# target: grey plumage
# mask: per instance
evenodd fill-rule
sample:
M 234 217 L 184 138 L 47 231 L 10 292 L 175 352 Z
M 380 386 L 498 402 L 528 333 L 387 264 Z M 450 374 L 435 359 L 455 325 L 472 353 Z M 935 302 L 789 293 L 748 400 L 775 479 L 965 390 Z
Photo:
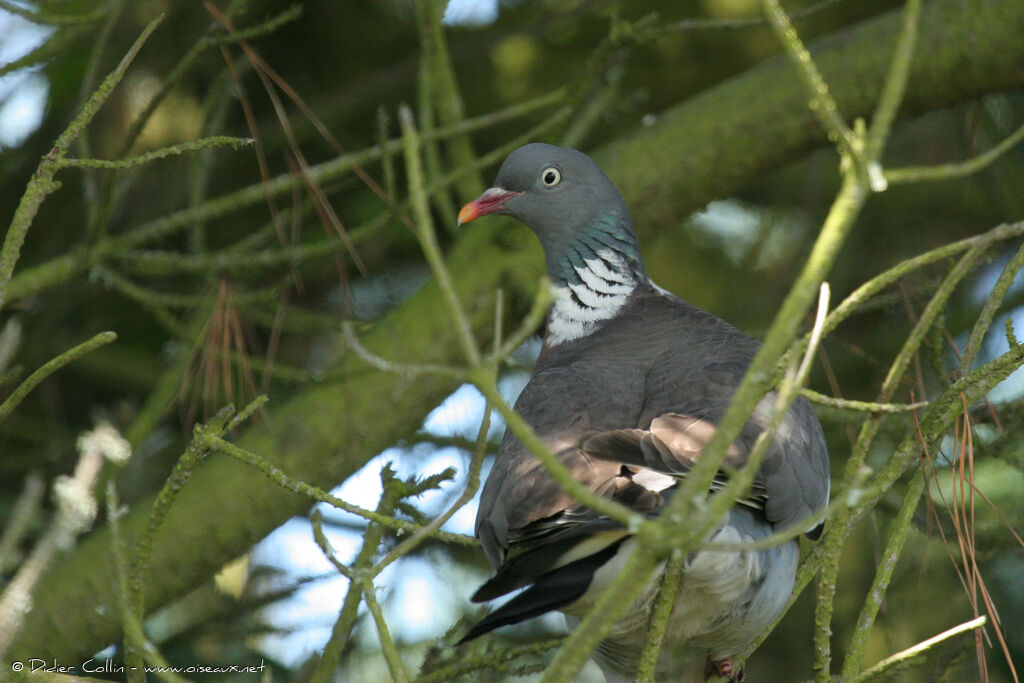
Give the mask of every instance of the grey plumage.
M 655 517 L 713 433 L 758 345 L 727 323 L 654 286 L 645 273 L 625 204 L 612 183 L 589 157 L 573 150 L 533 143 L 512 153 L 500 170 L 494 187 L 462 210 L 461 222 L 489 213 L 505 213 L 524 221 L 540 238 L 557 294 L 539 360 L 515 407 L 576 478 L 592 490 Z M 466 638 L 555 609 L 581 617 L 633 545 L 627 530 L 575 502 L 552 480 L 540 462 L 507 432 L 482 494 L 476 529 L 486 555 L 498 573 L 473 596 L 479 602 L 528 586 L 527 590 L 475 626 Z M 690 553 L 665 643 L 701 647 L 721 672 L 777 617 L 791 592 L 797 554 L 795 540 L 765 551 Z M 760 468 L 752 492 L 732 509 L 711 536 L 719 540 L 756 540 L 821 513 L 828 499 L 828 458 L 821 429 L 808 403 L 800 398 L 792 407 Z M 628 680 L 635 669 L 657 584 L 655 580 L 594 655 L 610 680 Z M 729 450 L 726 465 L 741 468 L 770 413 L 775 394 L 768 394 Z

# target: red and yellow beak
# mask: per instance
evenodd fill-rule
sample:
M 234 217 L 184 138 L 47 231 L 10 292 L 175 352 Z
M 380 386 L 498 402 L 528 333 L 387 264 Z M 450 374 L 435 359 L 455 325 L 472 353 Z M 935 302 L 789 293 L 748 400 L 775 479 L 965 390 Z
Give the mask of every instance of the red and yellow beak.
M 504 208 L 504 203 L 508 200 L 523 193 L 492 187 L 484 192 L 476 199 L 462 207 L 458 215 L 458 225 L 470 222 L 482 216 L 497 212 Z

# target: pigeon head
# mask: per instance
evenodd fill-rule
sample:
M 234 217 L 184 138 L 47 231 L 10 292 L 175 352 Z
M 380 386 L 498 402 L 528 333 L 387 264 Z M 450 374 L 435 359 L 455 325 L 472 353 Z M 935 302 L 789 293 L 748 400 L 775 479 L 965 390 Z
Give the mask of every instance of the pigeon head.
M 545 252 L 550 276 L 557 281 L 565 279 L 579 259 L 587 259 L 604 250 L 611 250 L 628 262 L 632 269 L 642 273 L 636 237 L 623 199 L 613 183 L 589 156 L 576 150 L 540 143 L 530 143 L 512 152 L 503 163 L 493 186 L 476 199 L 463 207 L 459 214 L 459 225 L 489 214 L 509 215 L 527 225 L 538 237 Z

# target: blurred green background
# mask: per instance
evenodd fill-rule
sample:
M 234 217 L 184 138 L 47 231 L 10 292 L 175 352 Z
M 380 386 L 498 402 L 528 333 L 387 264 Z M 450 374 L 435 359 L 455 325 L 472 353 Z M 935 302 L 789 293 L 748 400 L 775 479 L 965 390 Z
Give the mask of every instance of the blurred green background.
M 527 0 L 453 3 L 382 0 L 218 3 L 236 27 L 267 27 L 248 36 L 247 52 L 226 33 L 209 4 L 74 0 L 0 3 L 0 224 L 7 225 L 37 164 L 152 17 L 167 14 L 71 155 L 121 158 L 215 134 L 258 138 L 264 173 L 256 149 L 208 149 L 117 171 L 61 171 L 25 242 L 0 322 L 20 324 L 21 338 L 9 366 L 22 375 L 101 330 L 116 330 L 118 341 L 85 356 L 42 383 L 0 427 L 0 524 L 10 517 L 29 475 L 49 483 L 74 467 L 76 437 L 100 420 L 110 421 L 132 441 L 134 459 L 113 475 L 123 500 L 142 512 L 187 444 L 193 426 L 226 403 L 247 404 L 259 392 L 272 398 L 249 446 L 272 460 L 310 437 L 336 464 L 286 472 L 375 507 L 378 470 L 391 460 L 404 476 L 437 472 L 446 465 L 459 470 L 454 484 L 421 503 L 426 512 L 439 512 L 460 490 L 482 408 L 478 394 L 440 381 L 379 385 L 365 369 L 334 372 L 350 357 L 339 322 L 350 308 L 360 330 L 391 329 L 390 359 L 416 361 L 422 348 L 454 344 L 452 336 L 420 339 L 424 331 L 393 314 L 421 288 L 430 275 L 413 234 L 392 209 L 403 209 L 407 189 L 400 153 L 360 161 L 360 170 L 380 185 L 389 202 L 351 170 L 317 176 L 325 199 L 318 207 L 304 171 L 396 137 L 401 103 L 413 107 L 421 130 L 494 114 L 494 122 L 426 147 L 431 203 L 453 269 L 472 261 L 475 240 L 499 245 L 478 258 L 522 258 L 522 266 L 501 275 L 511 318 L 525 312 L 538 274 L 538 249 L 522 226 L 454 228 L 453 212 L 491 180 L 503 153 L 478 170 L 465 167 L 466 152 L 477 159 L 552 120 L 533 137 L 551 142 L 567 140 L 596 156 L 631 201 L 651 278 L 756 337 L 763 334 L 801 267 L 838 187 L 838 157 L 808 115 L 799 127 L 808 143 L 776 140 L 769 120 L 732 128 L 744 112 L 724 112 L 718 138 L 701 140 L 700 153 L 722 163 L 662 178 L 663 157 L 646 164 L 630 145 L 676 125 L 676 107 L 720 90 L 781 52 L 772 31 L 760 24 L 758 0 Z M 316 555 L 302 501 L 247 509 L 249 495 L 217 487 L 240 468 L 219 470 L 197 485 L 206 497 L 224 495 L 221 517 L 201 536 L 165 539 L 184 559 L 171 589 L 150 588 L 150 636 L 172 664 L 271 663 L 273 681 L 305 680 L 329 631 L 347 585 Z M 1024 147 L 965 179 L 893 187 L 870 198 L 829 279 L 835 303 L 870 278 L 904 259 L 1024 217 Z M 1024 58 L 997 36 L 977 35 L 979 57 L 912 88 L 886 154 L 887 166 L 957 161 L 989 149 L 1024 122 Z M 1024 661 L 1024 549 L 1004 524 L 1024 529 L 1024 446 L 1019 432 L 1023 390 L 1020 372 L 972 414 L 978 422 L 976 483 L 999 510 L 977 502 L 977 559 L 1017 667 Z M 441 662 L 456 656 L 439 640 L 470 607 L 468 596 L 488 571 L 478 550 L 433 542 L 380 579 L 386 614 L 414 672 L 426 654 Z M 938 531 L 952 531 L 937 495 L 937 518 L 923 504 L 869 643 L 869 663 L 973 616 L 967 596 Z M 809 385 L 823 393 L 873 400 L 893 356 L 949 264 L 943 261 L 903 280 L 826 339 Z M 896 401 L 918 386 L 937 392 L 956 363 L 980 307 L 1020 240 L 997 244 L 959 287 Z M 832 645 L 841 659 L 901 496 L 899 485 L 858 529 L 843 552 Z M 841 52 L 862 23 L 881 19 L 903 4 L 891 0 L 783 3 L 790 13 L 812 10 L 796 24 L 805 42 L 825 37 L 840 56 L 831 66 L 855 73 L 865 55 Z M 805 680 L 812 676 L 812 587 L 749 662 L 747 680 Z M 963 636 L 894 681 L 979 680 L 973 641 Z M 344 655 L 337 681 L 387 679 L 375 630 L 365 614 Z M 859 414 L 820 407 L 836 478 L 862 419 Z M 86 578 L 81 564 L 94 554 L 61 557 L 61 584 L 83 601 L 67 604 L 68 614 L 93 610 L 101 590 Z M 104 630 L 54 635 L 53 651 L 64 658 L 103 651 L 117 662 L 121 652 Z M 1006 350 L 1007 318 L 1019 320 L 1024 290 L 1013 286 L 993 325 L 979 362 Z M 877 470 L 912 424 L 907 417 L 887 418 L 867 463 Z M 354 552 L 364 525 L 356 518 L 325 512 L 338 553 Z M 52 510 L 48 497 L 13 561 L 0 569 L 6 581 L 41 534 Z M 536 343 L 511 362 L 501 388 L 511 397 L 524 380 Z M 558 618 L 538 620 L 496 638 L 530 640 L 559 630 Z M 1014 680 L 997 644 L 985 646 L 990 681 Z M 280 78 L 273 98 L 252 63 L 255 54 Z M 432 99 L 445 92 L 448 61 L 461 95 L 458 105 Z M 288 94 L 291 88 L 335 139 L 329 142 Z M 768 71 L 754 100 L 770 101 L 778 93 Z M 472 507 L 446 528 L 471 534 Z M 390 421 L 363 425 L 368 400 Z M 210 576 L 241 554 L 248 559 L 214 583 Z M 245 550 L 294 513 L 302 514 L 248 553 Z M 160 100 L 142 129 L 131 130 L 155 95 Z M 288 186 L 268 200 L 264 181 L 277 178 Z M 1008 66 L 988 64 L 986 54 L 1013 53 Z M 664 157 L 688 157 L 683 144 L 663 146 Z M 130 242 L 141 230 L 166 228 L 158 237 Z M 932 487 L 948 486 L 948 459 Z M 880 83 L 853 81 L 872 98 Z M 317 398 L 341 391 L 353 404 Z M 3 374 L 5 394 L 16 386 L 16 374 Z M 930 42 L 917 55 L 927 73 Z M 278 405 L 302 406 L 276 419 Z

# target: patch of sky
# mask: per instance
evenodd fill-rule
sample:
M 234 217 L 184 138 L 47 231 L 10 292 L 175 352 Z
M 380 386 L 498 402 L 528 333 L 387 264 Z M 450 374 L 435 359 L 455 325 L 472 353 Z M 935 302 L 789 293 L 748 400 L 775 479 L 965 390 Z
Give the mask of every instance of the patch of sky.
M 285 665 L 297 667 L 326 644 L 348 586 L 348 580 L 337 574 L 313 541 L 309 519 L 294 518 L 263 540 L 253 552 L 253 564 L 273 568 L 281 572 L 277 581 L 283 586 L 309 576 L 324 576 L 300 588 L 290 598 L 265 608 L 266 619 L 285 630 L 262 638 L 259 648 Z M 427 553 L 400 559 L 383 571 L 376 584 L 385 588 L 380 596 L 394 636 L 402 642 L 416 642 L 439 637 L 455 622 L 473 590 L 486 578 L 483 574 L 456 564 L 443 553 Z M 375 509 L 382 492 L 380 470 L 389 463 L 399 477 L 424 477 L 453 467 L 457 475 L 440 489 L 426 492 L 413 502 L 429 517 L 443 512 L 463 491 L 470 461 L 469 453 L 459 448 L 425 442 L 391 447 L 378 455 L 331 493 L 362 508 Z M 422 431 L 435 437 L 458 437 L 475 440 L 483 415 L 485 400 L 473 386 L 463 384 L 425 418 Z M 341 562 L 351 563 L 359 549 L 365 524 L 361 518 L 321 504 L 325 534 Z M 480 493 L 449 520 L 443 529 L 455 533 L 472 534 Z M 512 404 L 527 382 L 528 374 L 524 369 L 512 369 L 499 380 L 499 392 Z M 535 339 L 517 351 L 513 364 L 525 367 L 535 360 L 540 345 Z M 495 442 L 505 429 L 501 417 L 493 412 L 489 440 Z M 375 630 L 370 626 L 356 638 L 369 649 L 374 649 Z M 485 460 L 481 478 L 485 479 L 491 463 Z M 561 618 L 553 617 L 552 627 L 557 629 Z
M 987 362 L 1009 351 L 1009 342 L 1006 337 L 1005 330 L 1007 319 L 1011 319 L 1014 329 L 1018 331 L 1024 330 L 1024 308 L 1018 308 L 1008 314 L 1000 315 L 995 317 L 988 335 L 982 345 L 982 352 L 979 362 Z M 1011 401 L 1024 395 L 1024 367 L 1019 367 L 1010 375 L 993 389 L 987 396 L 988 400 L 994 403 L 1001 403 Z
M 340 576 L 312 541 L 311 528 L 307 519 L 293 518 L 280 527 L 262 541 L 252 553 L 252 565 L 277 570 L 276 579 L 261 581 L 260 589 L 269 593 L 294 584 L 297 580 L 315 576 L 323 576 L 321 580 L 309 582 L 293 593 L 288 599 L 274 602 L 263 609 L 263 617 L 279 631 L 263 636 L 260 646 L 271 657 L 289 667 L 297 667 L 326 644 L 337 616 L 348 585 L 348 580 Z M 358 549 L 358 537 L 354 535 L 329 534 L 330 541 L 340 559 L 350 559 Z M 311 543 L 316 552 L 310 552 Z
M 786 214 L 775 211 L 770 212 L 736 199 L 727 199 L 709 203 L 704 210 L 693 215 L 689 221 L 690 234 L 696 243 L 720 250 L 731 261 L 737 265 L 750 264 L 757 270 L 771 267 L 790 252 L 792 245 L 807 229 L 806 221 L 796 214 Z
M 349 585 L 348 579 L 338 574 L 312 541 L 311 528 L 307 520 L 296 518 L 283 525 L 256 547 L 252 557 L 254 565 L 278 570 L 274 579 L 263 579 L 263 590 L 272 591 L 296 584 L 302 578 L 319 577 L 304 584 L 287 599 L 273 603 L 262 610 L 264 619 L 278 630 L 261 638 L 260 649 L 286 666 L 297 667 L 323 648 L 329 638 Z M 449 580 L 450 563 L 438 555 L 405 557 L 386 567 L 375 580 L 388 623 L 394 637 L 403 642 L 416 642 L 440 637 L 459 617 L 459 606 L 467 601 L 469 588 L 483 581 L 483 575 L 477 575 L 454 582 Z M 361 533 L 353 529 L 334 525 L 325 520 L 324 532 L 339 561 L 352 563 L 362 541 Z M 368 649 L 373 649 L 377 631 L 371 626 L 355 636 Z M 360 605 L 360 614 L 365 614 L 365 605 Z
M 443 19 L 443 23 L 450 26 L 460 25 L 467 26 L 477 26 L 492 23 L 498 18 L 499 0 L 450 0 L 446 8 Z
M 995 315 L 975 360 L 974 369 L 1009 351 L 1010 345 L 1005 333 L 1007 320 L 1011 320 L 1014 330 L 1024 330 L 1024 308 L 1019 307 L 1008 313 Z M 1009 251 L 1005 256 L 983 267 L 971 286 L 969 294 L 972 303 L 980 306 L 988 298 L 1011 255 Z M 1024 395 L 1024 367 L 1019 367 L 985 396 L 993 404 L 1006 403 Z M 935 467 L 947 467 L 954 463 L 959 454 L 959 446 L 950 435 L 945 435 L 940 443 L 939 451 L 935 456 Z M 989 425 L 977 425 L 974 431 L 974 437 L 985 442 L 993 440 L 999 434 Z M 1024 274 L 1018 272 L 1005 297 L 1008 298 L 1021 291 L 1024 286 Z M 958 349 L 965 349 L 969 336 L 969 329 L 956 336 L 955 343 Z M 951 352 L 948 356 L 948 362 L 952 365 L 959 363 Z
M 0 77 L 0 152 L 6 147 L 16 147 L 41 125 L 49 91 L 49 81 L 39 73 L 37 67 L 16 70 Z M 7 11 L 0 10 L 0 65 L 6 65 L 26 55 L 44 43 L 53 32 L 53 28 L 38 25 Z
M 1011 311 L 995 316 L 975 361 L 976 368 L 1007 352 L 1010 348 L 1006 333 L 1006 325 L 1008 319 L 1019 336 L 1024 328 L 1024 308 L 1019 307 Z M 1012 251 L 1008 250 L 1004 257 L 984 267 L 979 273 L 970 291 L 970 297 L 973 303 L 981 305 L 991 293 L 999 277 L 1012 255 Z M 1002 403 L 1024 396 L 1024 367 L 1018 369 L 992 390 L 987 397 L 992 403 Z M 1004 299 L 1008 299 L 1019 293 L 1024 287 L 1024 271 L 1017 273 Z M 962 349 L 966 346 L 969 331 L 964 331 L 956 340 L 958 348 Z
M 981 304 L 988 298 L 1006 265 L 1012 257 L 1012 253 L 1008 250 L 1002 257 L 982 268 L 971 290 L 971 298 L 974 303 Z M 1024 286 L 1024 271 L 1018 271 L 1006 295 L 1007 298 L 1019 293 Z

